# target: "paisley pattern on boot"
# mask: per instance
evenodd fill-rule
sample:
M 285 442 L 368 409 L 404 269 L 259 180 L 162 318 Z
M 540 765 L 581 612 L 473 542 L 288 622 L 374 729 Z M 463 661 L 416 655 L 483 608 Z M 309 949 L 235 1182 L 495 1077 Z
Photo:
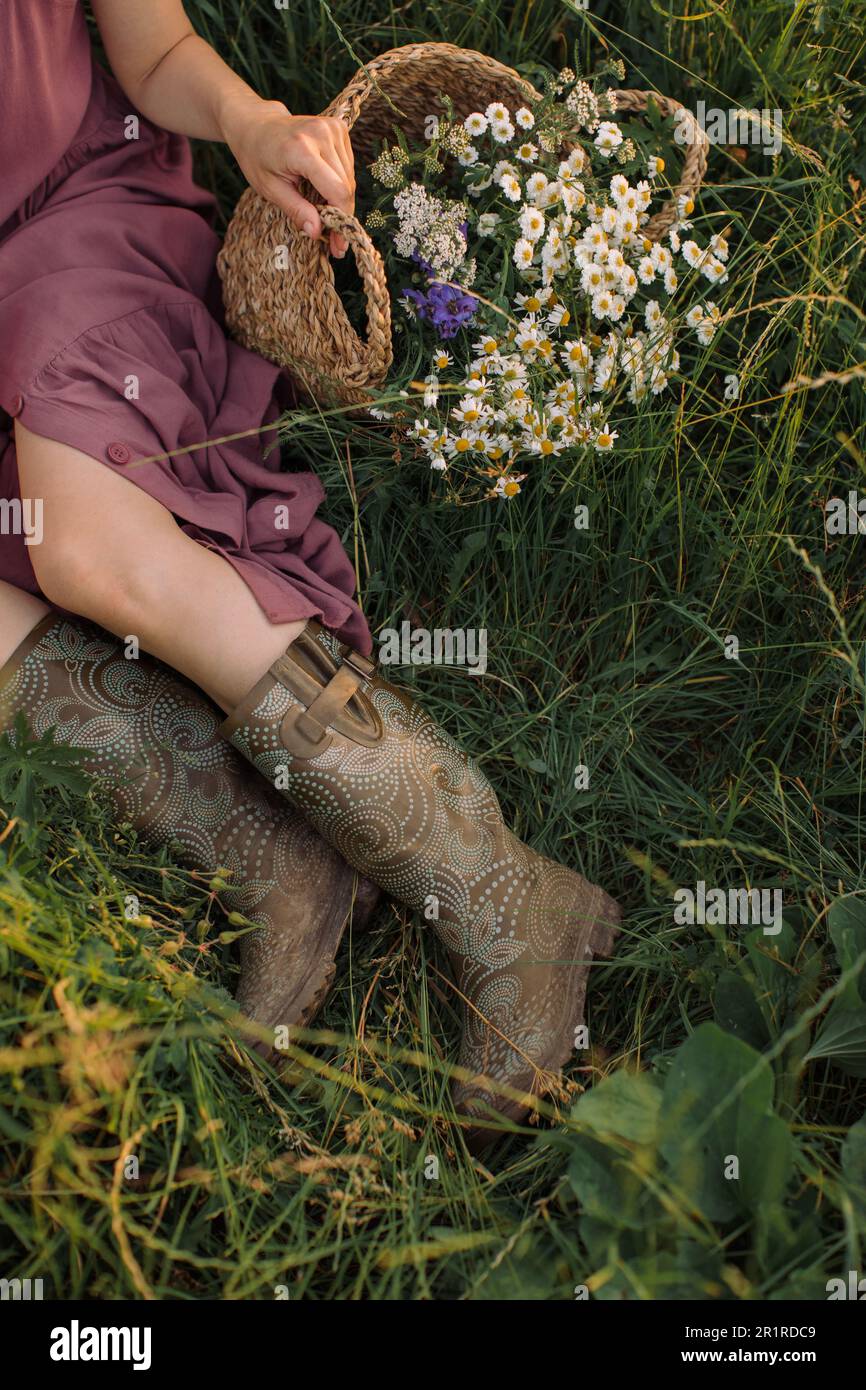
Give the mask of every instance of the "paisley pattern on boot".
M 36 737 L 53 729 L 57 740 L 81 749 L 81 768 L 102 782 L 118 819 L 132 824 L 146 845 L 169 848 L 181 862 L 209 877 L 220 867 L 230 887 L 220 893 L 222 903 L 264 928 L 241 937 L 241 978 L 237 1002 L 250 1017 L 267 1026 L 308 1022 L 324 997 L 335 970 L 334 955 L 356 896 L 359 923 L 379 893 L 370 884 L 359 885 L 350 866 L 243 762 L 220 734 L 220 715 L 204 696 L 170 669 L 143 654 L 127 660 L 122 642 L 83 622 L 50 615 L 36 627 L 0 673 L 0 729 L 12 729 L 17 711 L 23 710 Z
M 375 674 L 371 663 L 346 650 L 312 622 L 223 726 L 231 740 L 349 862 L 400 901 L 424 914 L 447 948 L 463 1005 L 464 1024 L 460 1064 L 472 1077 L 454 1089 L 460 1111 L 479 1116 L 491 1109 L 514 1118 L 526 1112 L 526 1103 L 492 1094 L 491 1080 L 531 1098 L 574 1051 L 574 1032 L 582 1018 L 587 968 L 595 954 L 610 954 L 620 913 L 615 903 L 599 888 L 527 847 L 505 826 L 497 798 L 485 774 L 411 698 Z M 474 1128 L 469 1140 L 477 1148 L 491 1135 Z

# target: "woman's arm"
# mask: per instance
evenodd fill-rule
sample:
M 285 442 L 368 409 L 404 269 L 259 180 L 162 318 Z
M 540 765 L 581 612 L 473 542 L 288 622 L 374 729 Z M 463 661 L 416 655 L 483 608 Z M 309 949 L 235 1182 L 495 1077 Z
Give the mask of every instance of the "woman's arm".
M 354 164 L 347 126 L 337 119 L 291 114 L 281 102 L 262 100 L 193 30 L 180 0 L 92 0 L 93 9 L 113 72 L 132 104 L 147 118 L 169 130 L 197 138 L 226 142 L 249 183 L 263 196 L 283 209 L 297 228 L 316 238 L 323 232 L 316 208 L 299 194 L 297 183 L 305 177 L 326 201 L 348 212 L 354 211 Z M 331 232 L 331 251 L 337 255 L 345 254 L 345 239 Z

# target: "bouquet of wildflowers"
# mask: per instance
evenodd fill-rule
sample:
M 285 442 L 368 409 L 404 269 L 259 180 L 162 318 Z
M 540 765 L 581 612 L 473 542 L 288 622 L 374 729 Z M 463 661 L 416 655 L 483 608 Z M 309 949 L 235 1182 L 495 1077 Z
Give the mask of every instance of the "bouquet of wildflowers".
M 443 473 L 460 496 L 513 497 L 537 462 L 584 449 L 611 451 L 619 438 L 613 411 L 624 398 L 633 403 L 664 394 L 680 366 L 678 336 L 691 330 L 704 347 L 711 341 L 722 315 L 707 292 L 727 279 L 728 244 L 722 234 L 701 245 L 690 236 L 692 200 L 680 199 L 674 220 L 661 241 L 651 240 L 643 229 L 671 192 L 662 157 L 647 150 L 646 133 L 632 139 L 615 119 L 614 93 L 565 70 L 549 78 L 539 99 L 512 110 L 497 100 L 459 120 L 448 97 L 442 97 L 444 117 L 428 117 L 425 144 L 413 150 L 399 131 L 371 165 L 375 205 L 366 220 L 383 253 L 396 302 L 395 322 L 406 346 L 404 371 L 370 412 L 377 418 L 394 418 L 432 468 Z

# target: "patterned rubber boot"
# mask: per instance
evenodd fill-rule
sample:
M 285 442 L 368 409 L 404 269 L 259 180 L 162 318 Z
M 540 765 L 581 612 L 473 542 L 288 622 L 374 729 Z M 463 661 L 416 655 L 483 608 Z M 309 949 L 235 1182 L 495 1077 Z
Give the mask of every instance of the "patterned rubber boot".
M 344 647 L 312 621 L 222 726 L 226 736 L 355 868 L 396 899 L 425 914 L 448 950 L 465 1017 L 460 1062 L 466 1077 L 453 1088 L 457 1110 L 470 1120 L 466 1142 L 477 1152 L 497 1134 L 482 1122 L 491 1115 L 520 1119 L 574 1051 L 576 1028 L 582 1023 L 587 970 L 594 956 L 611 954 L 620 914 L 616 902 L 576 873 L 529 849 L 505 826 L 496 796 L 484 773 L 412 699 L 379 676 L 372 661 Z
M 36 626 L 0 671 L 0 729 L 13 733 L 17 711 L 23 711 L 34 736 L 53 729 L 57 740 L 82 749 L 80 767 L 103 783 L 118 820 L 130 821 L 146 845 L 169 848 L 181 862 L 209 877 L 220 867 L 230 887 L 219 895 L 224 907 L 240 912 L 263 929 L 240 938 L 241 978 L 236 1000 L 249 1017 L 266 1028 L 308 1024 L 324 999 L 334 975 L 336 950 L 349 917 L 360 926 L 380 896 L 294 811 L 251 770 L 220 735 L 220 715 L 207 699 L 170 669 L 145 655 L 127 660 L 122 642 L 85 622 L 50 614 Z

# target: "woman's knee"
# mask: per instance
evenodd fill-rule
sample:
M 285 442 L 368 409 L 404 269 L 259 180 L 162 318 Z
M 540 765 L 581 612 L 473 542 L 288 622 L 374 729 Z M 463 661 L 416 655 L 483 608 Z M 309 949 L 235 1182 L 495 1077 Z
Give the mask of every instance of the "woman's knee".
M 154 551 L 176 544 L 180 533 L 169 512 L 126 478 L 117 476 L 101 462 L 65 444 L 32 434 L 15 423 L 21 488 L 42 499 L 43 533 L 40 544 L 28 548 L 40 590 L 50 602 L 110 627 L 120 624 L 127 630 L 136 631 L 132 624 L 162 596 L 161 565 L 154 562 Z
M 119 624 L 130 629 L 149 601 L 146 577 L 135 555 L 118 556 L 116 549 L 97 530 L 68 528 L 45 538 L 39 547 L 31 547 L 30 556 L 40 591 L 50 603 L 112 628 Z

